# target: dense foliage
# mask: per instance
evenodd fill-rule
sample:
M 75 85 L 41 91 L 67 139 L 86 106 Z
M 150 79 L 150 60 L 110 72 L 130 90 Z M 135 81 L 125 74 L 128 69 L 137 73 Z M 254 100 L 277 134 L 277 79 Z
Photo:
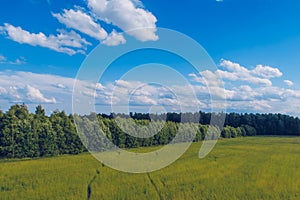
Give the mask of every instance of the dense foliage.
M 73 123 L 71 115 L 67 116 L 63 111 L 61 112 L 56 111 L 52 113 L 50 117 L 45 115 L 45 110 L 40 106 L 37 107 L 34 114 L 30 113 L 25 105 L 13 105 L 5 114 L 1 112 L 0 115 L 0 157 L 9 158 L 36 157 L 51 156 L 61 154 L 75 154 L 84 151 L 84 148 L 79 137 L 78 136 Z
M 209 127 L 211 116 L 221 114 L 199 112 L 201 113 L 187 113 L 183 114 L 173 113 L 154 115 L 137 113 L 123 114 L 91 114 L 86 116 L 68 115 L 63 111 L 55 111 L 49 116 L 46 115 L 44 109 L 40 105 L 36 107 L 35 113 L 30 113 L 25 105 L 13 105 L 6 113 L 0 112 L 0 158 L 7 158 L 39 157 L 59 155 L 60 154 L 77 154 L 86 150 L 81 140 L 82 138 L 86 146 L 91 150 L 99 151 L 104 147 L 98 146 L 99 142 L 103 144 L 106 142 L 100 141 L 99 132 L 95 131 L 97 127 L 101 127 L 101 134 L 103 134 L 116 145 L 122 148 L 128 148 L 146 146 L 163 145 L 169 143 L 177 135 L 180 126 L 184 128 L 184 133 L 181 137 L 194 138 L 194 141 L 200 141 L 204 139 Z M 231 113 L 226 115 L 225 126 L 221 133 L 221 137 L 226 138 L 231 138 L 243 136 L 266 135 L 300 135 L 300 122 L 299 118 L 278 114 L 243 114 Z M 78 132 L 84 132 L 95 133 L 91 137 L 85 138 L 78 135 L 74 121 L 76 116 L 84 130 Z M 138 124 L 141 128 L 138 132 L 146 137 L 142 138 L 131 136 L 135 129 L 126 119 L 132 119 L 134 124 Z M 199 119 L 200 124 L 197 124 L 195 130 L 195 124 L 190 122 L 198 122 Z M 127 130 L 131 135 L 126 134 L 123 130 Z M 183 118 L 186 123 L 180 123 Z M 118 117 L 123 117 L 117 122 Z M 150 126 L 142 126 L 147 125 L 152 122 Z M 91 118 L 96 117 L 96 121 Z M 166 119 L 166 123 L 161 121 Z

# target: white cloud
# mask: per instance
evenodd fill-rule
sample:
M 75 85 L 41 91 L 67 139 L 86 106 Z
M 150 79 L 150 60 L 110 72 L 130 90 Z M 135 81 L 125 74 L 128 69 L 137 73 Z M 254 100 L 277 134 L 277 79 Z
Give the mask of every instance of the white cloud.
M 156 24 L 157 20 L 155 16 L 150 12 L 141 7 L 141 1 L 123 0 L 88 0 L 88 5 L 95 15 L 97 17 L 101 20 L 107 22 L 105 23 L 110 23 L 118 27 L 130 35 L 141 41 L 145 41 L 152 40 L 154 41 L 158 39 L 158 37 L 155 32 L 156 32 Z
M 234 94 L 230 100 L 239 101 L 250 101 L 254 100 L 260 95 L 259 92 L 252 88 L 248 85 L 242 85 L 238 87 L 234 87 L 232 90 L 234 91 Z
M 96 96 L 96 101 L 98 105 L 110 105 L 112 104 L 114 108 L 116 108 L 115 112 L 126 112 L 126 106 L 129 104 L 134 107 L 144 110 L 144 112 L 148 112 L 151 106 L 166 107 L 166 110 L 173 111 L 180 111 L 180 108 L 183 108 L 184 110 L 195 111 L 197 106 L 202 108 L 207 107 L 205 103 L 194 98 L 192 88 L 188 89 L 186 85 L 182 85 L 178 86 L 176 85 L 172 85 L 167 87 L 163 87 L 155 85 L 149 84 L 151 85 L 138 81 L 134 81 L 118 80 L 113 83 L 109 83 L 105 85 L 103 90 L 99 91 Z
M 228 70 L 232 72 L 245 73 L 245 74 L 249 73 L 249 70 L 244 67 L 243 68 L 240 64 L 236 63 L 233 62 L 228 60 L 222 59 L 220 65 L 221 66 L 225 67 Z
M 67 32 L 63 30 L 58 30 L 59 33 L 56 36 L 52 35 L 47 36 L 43 33 L 31 33 L 25 30 L 20 27 L 16 27 L 7 23 L 6 22 L 2 28 L 9 39 L 10 39 L 21 44 L 28 44 L 34 46 L 39 46 L 48 48 L 58 52 L 67 53 L 65 54 L 73 55 L 77 53 L 84 53 L 88 45 L 92 45 L 84 39 L 78 34 L 73 31 Z
M 92 19 L 93 18 L 79 9 L 75 10 L 72 9 L 68 10 L 64 9 L 63 14 L 53 13 L 52 15 L 56 18 L 57 18 L 60 23 L 65 24 L 68 28 L 72 28 L 90 36 L 100 41 L 104 39 L 108 36 L 107 32 L 98 24 Z
M 1 55 L 0 56 L 0 64 L 6 64 L 15 65 L 19 65 L 26 64 L 26 59 L 22 56 L 18 58 L 14 61 L 7 60 L 7 58 L 5 56 Z
M 63 89 L 67 88 L 66 87 L 64 84 L 58 83 L 54 85 L 57 87 Z
M 266 78 L 270 78 L 281 77 L 283 75 L 281 71 L 279 69 L 275 68 L 269 66 L 257 65 L 255 69 L 251 70 L 251 73 L 258 76 Z
M 32 101 L 33 102 L 50 103 L 56 103 L 56 100 L 53 96 L 51 99 L 45 98 L 43 94 L 40 91 L 40 90 L 29 85 L 26 86 L 27 91 L 27 95 L 28 99 Z
M 4 57 L 4 56 L 0 54 L 0 63 L 2 61 L 6 61 L 6 57 Z
M 26 64 L 26 59 L 24 57 L 20 57 L 18 58 L 14 61 L 11 61 L 1 62 L 5 64 L 18 65 Z
M 97 90 L 101 90 L 102 91 L 106 88 L 102 85 L 103 84 L 97 83 L 95 87 L 96 89 Z
M 227 108 L 229 108 L 232 110 L 240 112 L 262 112 L 264 113 L 273 112 L 272 110 L 272 106 L 271 106 L 269 101 L 263 100 L 253 100 L 251 101 L 228 101 L 227 104 Z
M 26 64 L 26 59 L 23 57 L 19 57 L 21 58 L 17 58 L 14 62 L 11 62 L 11 64 L 22 65 L 22 64 Z
M 18 102 L 21 98 L 21 97 L 18 93 L 18 87 L 14 86 L 9 86 L 7 90 L 6 89 L 8 96 L 9 94 L 12 98 L 12 100 L 11 98 L 12 102 Z
M 169 85 L 165 87 L 154 85 L 148 85 L 142 82 L 137 81 L 119 80 L 102 84 L 93 84 L 89 82 L 77 80 L 80 85 L 80 91 L 88 97 L 94 97 L 99 108 L 98 112 L 110 112 L 111 105 L 123 107 L 123 112 L 128 103 L 141 111 L 147 112 L 153 106 L 161 106 L 165 107 L 167 111 L 180 111 L 180 107 L 189 111 L 197 111 L 196 106 L 200 109 L 222 108 L 226 97 L 227 109 L 243 112 L 277 112 L 296 115 L 300 116 L 299 110 L 295 110 L 300 103 L 300 91 L 282 87 L 262 85 L 260 84 L 254 86 L 245 84 L 242 85 L 234 84 L 227 88 L 223 88 L 217 84 L 211 84 L 209 88 L 202 84 L 192 85 L 190 90 L 188 85 Z M 24 102 L 31 105 L 40 104 L 51 106 L 51 110 L 62 109 L 71 113 L 73 85 L 76 79 L 48 74 L 37 74 L 29 72 L 21 72 L 5 71 L 0 73 L 0 99 L 2 107 L 13 102 Z M 211 99 L 212 95 L 215 100 L 212 105 Z M 198 78 L 198 76 L 191 76 L 191 79 Z M 209 77 L 210 73 L 206 72 L 206 76 Z M 193 98 L 195 94 L 199 99 Z
M 250 70 L 244 67 L 237 63 L 232 62 L 228 60 L 222 60 L 220 64 L 220 66 L 221 66 L 228 70 L 229 71 L 225 71 L 219 70 L 216 72 L 225 79 L 227 79 L 233 81 L 243 81 L 255 84 L 261 84 L 269 86 L 273 85 L 272 84 L 272 82 L 268 79 L 276 77 L 281 73 L 282 76 L 282 74 L 278 69 L 269 67 L 264 67 L 260 65 L 257 66 L 254 70 Z
M 72 90 L 73 84 L 73 79 L 53 75 L 41 74 L 37 74 L 29 72 L 20 72 L 4 71 L 0 73 L 0 85 L 2 89 L 1 92 L 1 98 L 5 99 L 9 102 L 16 102 L 39 103 L 58 103 L 59 98 L 59 102 L 63 102 L 65 98 L 69 96 Z M 64 86 L 63 88 L 60 86 Z
M 224 66 L 225 70 L 217 70 L 214 72 L 208 70 L 204 71 L 202 71 L 199 75 L 193 74 L 188 75 L 193 78 L 193 81 L 206 85 L 211 86 L 222 85 L 222 79 L 232 81 L 242 81 L 254 84 L 260 84 L 268 86 L 272 85 L 270 78 L 276 77 L 281 73 L 278 69 L 269 67 L 265 67 L 259 66 L 253 70 L 250 70 L 244 67 L 237 63 L 232 62 L 228 60 L 222 60 L 220 64 L 223 68 Z
M 132 96 L 130 100 L 130 102 L 136 105 L 140 105 L 144 106 L 151 105 L 157 105 L 158 102 L 154 99 L 148 96 Z
M 114 29 L 108 36 L 105 40 L 102 41 L 102 44 L 109 46 L 116 46 L 121 44 L 125 44 L 126 42 L 125 38 L 124 38 L 123 34 L 119 33 L 117 33 Z
M 7 90 L 3 87 L 0 86 L 0 95 L 7 94 Z
M 294 83 L 292 81 L 288 80 L 284 80 L 284 83 L 288 86 L 290 87 L 294 85 Z
M 141 41 L 154 41 L 158 40 L 158 36 L 156 34 L 157 29 L 156 25 L 157 19 L 150 11 L 146 10 L 143 4 L 140 0 L 87 0 L 89 11 L 85 11 L 85 9 L 78 6 L 72 9 L 65 9 L 60 13 L 52 13 L 53 16 L 61 23 L 65 25 L 68 29 L 73 29 L 96 39 L 105 45 L 114 46 L 127 43 L 122 33 L 113 30 L 110 34 L 100 25 L 99 20 L 103 23 L 111 24 L 119 29 Z M 0 27 L 0 35 L 5 35 L 10 39 L 21 44 L 28 44 L 32 46 L 39 46 L 50 49 L 55 51 L 72 55 L 79 53 L 84 54 L 87 49 L 87 46 L 92 45 L 84 38 L 73 30 L 69 32 L 58 29 L 56 35 L 53 34 L 47 35 L 41 32 L 35 33 L 25 30 L 19 26 L 17 27 L 5 22 L 4 25 Z M 14 64 L 23 64 L 21 59 L 17 59 Z
M 95 21 L 91 16 L 84 12 L 83 13 L 83 8 L 77 7 L 75 8 L 77 9 L 72 9 L 68 10 L 64 9 L 62 14 L 56 13 L 51 14 L 56 18 L 57 18 L 60 23 L 64 24 L 69 28 L 71 28 L 80 31 L 80 32 L 88 35 L 93 38 L 97 39 L 99 41 L 103 44 L 109 46 L 115 46 L 126 43 L 126 41 L 122 33 L 119 33 L 114 30 L 109 34 L 100 25 L 100 24 Z
M 220 69 L 213 72 L 211 71 L 204 71 L 198 74 L 188 74 L 192 81 L 201 84 L 194 86 L 198 96 L 207 99 L 211 96 L 222 98 L 226 98 L 227 104 L 227 108 L 237 111 L 248 112 L 281 112 L 287 114 L 300 115 L 300 112 L 292 109 L 286 109 L 292 107 L 291 105 L 299 104 L 300 91 L 296 90 L 288 89 L 284 87 L 273 86 L 271 79 L 283 76 L 282 72 L 279 69 L 268 66 L 258 65 L 252 70 L 246 68 L 237 63 L 226 60 L 222 60 L 220 65 L 223 67 L 223 70 Z M 293 85 L 293 81 L 285 80 L 284 82 L 289 86 Z M 219 77 L 223 78 L 225 88 L 222 88 L 222 81 Z M 206 105 L 215 106 L 213 105 L 206 101 Z M 250 85 L 244 84 L 245 82 Z
M 189 78 L 190 76 L 194 82 L 197 82 L 210 87 L 222 86 L 223 84 L 223 82 L 221 78 L 220 74 L 212 72 L 213 71 L 206 70 L 201 72 L 200 71 L 200 75 L 193 74 L 189 74 Z

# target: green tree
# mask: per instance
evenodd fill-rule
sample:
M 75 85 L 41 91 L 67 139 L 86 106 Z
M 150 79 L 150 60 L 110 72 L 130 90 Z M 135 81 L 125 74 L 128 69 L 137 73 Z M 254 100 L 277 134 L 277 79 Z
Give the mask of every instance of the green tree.
M 59 153 L 57 145 L 57 139 L 56 134 L 52 127 L 52 125 L 49 119 L 45 114 L 45 111 L 40 104 L 36 108 L 35 115 L 33 121 L 33 130 L 34 134 L 38 136 L 38 138 L 39 156 L 45 156 L 56 155 Z

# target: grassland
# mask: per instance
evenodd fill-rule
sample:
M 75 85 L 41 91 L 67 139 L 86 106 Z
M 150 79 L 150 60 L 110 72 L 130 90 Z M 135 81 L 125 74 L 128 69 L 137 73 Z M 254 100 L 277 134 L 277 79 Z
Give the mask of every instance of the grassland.
M 104 166 L 88 154 L 82 154 L 75 156 L 64 156 L 32 160 L 20 160 L 0 161 L 0 199 L 88 199 L 143 199 L 244 199 L 300 199 L 300 137 L 249 137 L 243 138 L 220 140 L 212 152 L 204 159 L 198 159 L 198 153 L 201 143 L 194 143 L 186 153 L 178 160 L 167 168 L 149 174 L 130 174 L 119 172 Z M 134 151 L 148 151 L 153 149 L 137 149 Z

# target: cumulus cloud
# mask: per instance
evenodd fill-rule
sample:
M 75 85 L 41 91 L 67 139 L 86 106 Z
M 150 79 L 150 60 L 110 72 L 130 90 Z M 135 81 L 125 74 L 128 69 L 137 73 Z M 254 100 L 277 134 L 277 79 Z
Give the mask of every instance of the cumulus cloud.
M 74 29 L 71 31 L 62 30 L 58 29 L 56 35 L 54 34 L 47 35 L 41 32 L 37 33 L 33 33 L 18 26 L 17 27 L 7 23 L 0 27 L 0 35 L 6 35 L 8 39 L 10 39 L 21 44 L 28 44 L 32 46 L 38 46 L 50 49 L 55 51 L 72 55 L 80 53 L 85 54 L 87 47 L 92 44 L 82 37 L 78 32 L 85 34 L 99 41 L 104 45 L 115 46 L 127 43 L 122 33 L 117 32 L 119 29 L 141 41 L 155 41 L 159 38 L 156 34 L 157 29 L 156 25 L 157 19 L 150 11 L 146 10 L 143 4 L 140 0 L 87 0 L 88 7 L 88 11 L 81 7 L 75 5 L 73 9 L 65 9 L 60 13 L 52 13 L 52 16 L 57 19 L 60 23 L 65 25 L 69 29 Z M 115 28 L 110 34 L 99 23 L 106 23 L 110 25 L 110 27 Z M 15 61 L 15 64 L 22 63 L 20 59 Z M 0 63 L 4 59 L 0 57 Z
M 45 98 L 43 94 L 41 93 L 39 89 L 36 88 L 29 85 L 26 86 L 27 92 L 27 96 L 29 100 L 33 102 L 50 103 L 56 103 L 56 100 L 53 96 L 51 99 Z
M 126 41 L 122 33 L 117 33 L 114 29 L 108 36 L 107 38 L 102 41 L 102 44 L 104 44 L 108 46 L 116 46 L 121 44 L 125 44 L 126 42 Z
M 258 76 L 266 78 L 270 78 L 281 77 L 283 75 L 281 71 L 277 68 L 275 68 L 268 66 L 258 65 L 254 68 L 256 69 L 251 70 L 251 73 Z
M 290 87 L 294 85 L 294 83 L 292 81 L 288 80 L 284 80 L 284 83 L 288 86 Z
M 58 52 L 62 52 L 71 55 L 78 53 L 84 53 L 88 45 L 92 44 L 88 42 L 78 34 L 73 31 L 68 32 L 63 30 L 58 30 L 59 33 L 56 35 L 52 35 L 46 36 L 43 32 L 37 33 L 31 33 L 25 30 L 20 27 L 16 27 L 10 24 L 6 23 L 2 27 L 6 36 L 10 39 L 21 44 L 28 44 L 34 46 L 38 46 L 45 47 Z
M 56 13 L 51 14 L 56 18 L 57 18 L 60 23 L 65 24 L 68 28 L 72 28 L 90 36 L 100 41 L 104 39 L 108 36 L 107 32 L 97 23 L 92 19 L 92 17 L 82 11 L 82 10 L 78 9 L 76 10 L 72 9 L 68 10 L 64 9 L 62 14 Z
M 270 78 L 278 77 L 283 75 L 278 69 L 267 66 L 258 65 L 255 69 L 251 70 L 244 67 L 237 63 L 227 60 L 222 60 L 220 64 L 226 70 L 217 70 L 214 72 L 208 70 L 202 71 L 199 75 L 195 74 L 188 75 L 193 78 L 193 81 L 207 85 L 212 86 L 222 85 L 222 79 L 232 81 L 242 81 L 254 84 L 260 84 L 268 86 L 272 85 Z
M 269 78 L 273 78 L 282 76 L 282 74 L 279 69 L 270 67 L 271 66 L 266 66 L 258 65 L 255 69 L 251 70 L 248 69 L 244 67 L 237 63 L 227 60 L 222 60 L 220 64 L 220 66 L 221 66 L 228 70 L 229 71 L 218 70 L 217 72 L 218 74 L 226 79 L 234 81 L 243 81 L 255 84 L 263 84 L 268 86 L 272 85 L 272 83 Z
M 193 74 L 189 74 L 189 75 L 192 79 L 194 81 L 210 87 L 222 86 L 223 84 L 223 82 L 221 78 L 220 74 L 212 72 L 213 71 L 206 70 L 201 72 L 199 73 L 201 74 L 197 75 L 192 73 Z
M 100 83 L 96 83 L 95 88 L 96 90 L 100 90 L 101 91 L 105 89 L 105 87 Z
M 135 95 L 133 96 L 132 96 L 129 102 L 136 105 L 140 105 L 144 106 L 151 105 L 157 105 L 158 103 L 159 102 L 155 101 L 156 100 L 148 96 L 141 96 Z
M 69 28 L 71 28 L 80 31 L 80 32 L 90 36 L 91 37 L 96 39 L 102 43 L 100 44 L 103 44 L 109 46 L 115 46 L 126 43 L 126 41 L 122 33 L 118 33 L 115 29 L 109 35 L 100 25 L 100 24 L 95 21 L 91 16 L 86 13 L 84 13 L 82 8 L 76 7 L 76 10 L 72 9 L 68 10 L 64 9 L 62 14 L 56 13 L 51 14 L 56 18 L 57 18 L 59 22 L 65 25 Z
M 88 5 L 97 18 L 107 23 L 111 23 L 124 31 L 128 34 L 132 36 L 141 41 L 146 41 L 150 40 L 154 41 L 158 39 L 158 37 L 155 32 L 156 32 L 156 24 L 157 20 L 155 16 L 150 12 L 144 9 L 141 5 L 141 1 L 123 0 L 88 0 Z
M 194 86 L 199 96 L 207 99 L 208 95 L 226 99 L 227 103 L 227 108 L 237 111 L 248 112 L 280 112 L 290 114 L 299 115 L 300 113 L 287 108 L 299 101 L 300 95 L 300 91 L 296 90 L 288 89 L 284 87 L 273 86 L 271 79 L 284 76 L 278 68 L 268 66 L 258 65 L 254 69 L 249 69 L 231 61 L 227 60 L 221 60 L 220 66 L 224 68 L 213 71 L 203 71 L 198 74 L 189 74 L 190 80 L 199 84 Z M 292 86 L 293 82 L 285 79 L 284 83 L 288 86 Z M 222 80 L 224 80 L 224 84 L 222 84 Z M 208 106 L 210 102 L 206 102 Z M 205 91 L 207 92 L 205 97 Z

